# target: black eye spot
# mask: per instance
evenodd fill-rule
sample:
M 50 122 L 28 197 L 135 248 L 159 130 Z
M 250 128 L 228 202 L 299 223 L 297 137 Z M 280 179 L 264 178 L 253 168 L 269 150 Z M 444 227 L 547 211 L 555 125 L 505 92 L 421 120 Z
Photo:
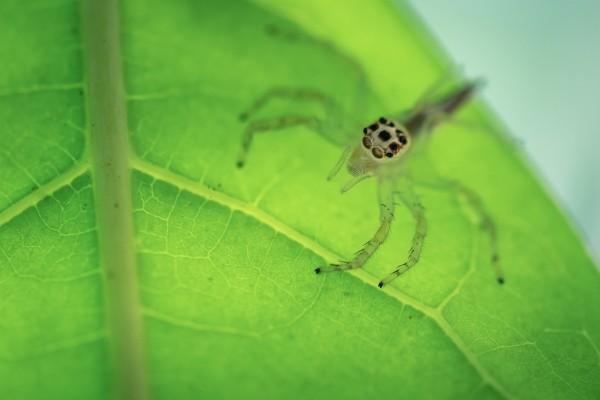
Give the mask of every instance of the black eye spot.
M 386 156 L 389 158 L 392 158 L 393 156 L 393 154 L 388 152 L 387 154 L 386 152 Z
M 382 141 L 386 141 L 390 139 L 391 138 L 391 134 L 386 130 L 382 130 L 379 134 L 378 136 Z
M 394 153 L 398 148 L 398 144 L 394 142 L 389 145 L 390 151 L 391 149 Z
M 365 136 L 368 132 L 368 128 L 364 128 L 363 130 L 363 134 L 365 134 Z
M 405 145 L 407 144 L 407 140 L 405 136 L 400 136 L 399 138 L 400 144 L 401 142 L 404 146 Z
M 387 123 L 387 119 L 383 117 L 380 117 L 379 120 L 380 123 L 385 124 Z
M 378 123 L 374 123 L 368 127 L 371 130 L 376 130 L 378 127 Z
M 389 120 L 387 123 L 388 126 L 393 127 L 395 126 L 393 122 L 394 121 Z
M 403 134 L 402 130 L 398 129 L 396 129 L 395 132 L 396 132 L 397 136 L 401 136 Z

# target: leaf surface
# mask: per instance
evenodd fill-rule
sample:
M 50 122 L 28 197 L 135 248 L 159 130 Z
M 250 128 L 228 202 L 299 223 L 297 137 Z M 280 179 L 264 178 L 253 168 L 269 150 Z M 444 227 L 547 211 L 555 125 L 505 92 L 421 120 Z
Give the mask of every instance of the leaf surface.
M 507 284 L 496 285 L 489 261 L 489 240 L 470 207 L 452 192 L 424 186 L 414 187 L 426 209 L 429 227 L 421 263 L 382 291 L 375 286 L 381 277 L 405 260 L 414 226 L 410 211 L 398 206 L 390 238 L 362 271 L 315 276 L 314 267 L 350 257 L 377 230 L 378 210 L 375 181 L 365 181 L 343 196 L 338 191 L 347 176 L 329 183 L 324 179 L 342 150 L 312 129 L 294 128 L 261 134 L 254 141 L 244 169 L 235 165 L 245 124 L 237 115 L 272 87 L 318 88 L 341 104 L 340 123 L 355 119 L 366 121 L 411 107 L 444 72 L 445 57 L 406 6 L 395 8 L 383 1 L 353 2 L 340 10 L 316 1 L 203 2 L 130 0 L 121 4 L 121 48 L 130 152 L 124 154 L 132 169 L 129 191 L 132 204 L 137 284 L 131 287 L 140 304 L 128 303 L 110 290 L 110 255 L 98 242 L 101 231 L 117 237 L 122 233 L 97 211 L 109 199 L 98 191 L 98 178 L 106 169 L 98 163 L 90 115 L 104 115 L 90 98 L 90 73 L 83 60 L 98 51 L 83 40 L 87 21 L 79 2 L 9 1 L 0 4 L 0 59 L 9 60 L 0 66 L 0 293 L 0 369 L 2 398 L 105 398 L 117 396 L 114 366 L 124 354 L 114 354 L 114 344 L 127 334 L 127 326 L 110 325 L 111 304 L 132 309 L 142 324 L 140 375 L 144 375 L 155 398 L 379 398 L 596 398 L 600 392 L 600 277 L 575 234 L 485 105 L 477 100 L 436 132 L 424 157 L 415 161 L 414 170 L 425 177 L 442 175 L 465 183 L 479 195 L 498 227 L 499 246 Z M 280 101 L 262 111 L 261 118 L 302 112 L 323 117 L 323 109 L 312 104 Z M 365 108 L 351 114 L 358 74 L 350 59 L 366 71 Z M 350 132 L 332 130 L 335 141 Z

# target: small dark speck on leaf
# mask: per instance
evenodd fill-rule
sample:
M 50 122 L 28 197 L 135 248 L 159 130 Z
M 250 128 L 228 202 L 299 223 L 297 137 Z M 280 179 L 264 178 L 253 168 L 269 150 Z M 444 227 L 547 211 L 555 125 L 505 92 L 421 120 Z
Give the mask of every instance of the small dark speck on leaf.
M 119 203 L 114 203 L 114 207 L 117 208 L 119 207 Z

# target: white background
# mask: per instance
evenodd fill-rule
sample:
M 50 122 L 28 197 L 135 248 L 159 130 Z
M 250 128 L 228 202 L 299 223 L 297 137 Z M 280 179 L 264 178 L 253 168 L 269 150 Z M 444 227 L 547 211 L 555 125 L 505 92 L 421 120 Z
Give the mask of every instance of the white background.
M 518 141 L 550 193 L 566 212 L 597 261 L 600 254 L 600 0 L 507 0 L 497 1 L 455 0 L 412 0 L 413 7 L 443 46 L 457 65 L 463 66 L 466 76 L 483 77 L 488 81 L 483 94 L 497 114 Z

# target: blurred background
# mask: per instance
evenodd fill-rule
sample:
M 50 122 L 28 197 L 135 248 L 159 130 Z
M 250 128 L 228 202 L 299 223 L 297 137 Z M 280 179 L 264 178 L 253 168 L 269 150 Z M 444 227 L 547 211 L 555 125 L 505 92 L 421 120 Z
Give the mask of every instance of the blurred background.
M 493 2 L 472 0 L 412 0 L 412 6 L 456 63 L 464 67 L 464 73 L 470 77 L 484 77 L 487 82 L 483 95 L 521 146 L 542 181 L 571 219 L 599 266 L 600 254 L 600 1 L 594 0 L 547 1 L 541 0 L 506 0 Z

